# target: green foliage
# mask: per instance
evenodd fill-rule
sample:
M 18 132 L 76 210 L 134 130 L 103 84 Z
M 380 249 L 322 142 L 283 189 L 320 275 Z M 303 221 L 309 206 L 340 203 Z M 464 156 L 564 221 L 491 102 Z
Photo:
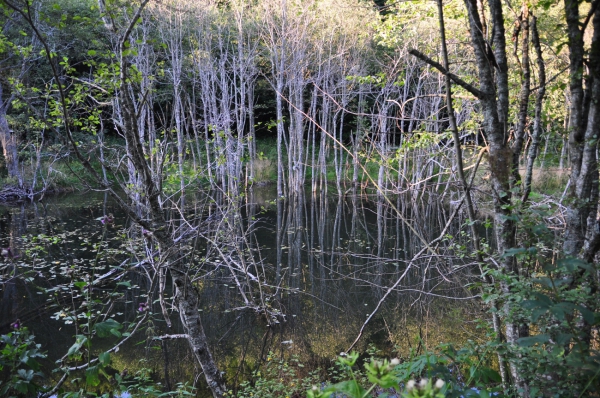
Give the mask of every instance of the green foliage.
M 40 392 L 44 391 L 43 387 L 38 384 L 40 379 L 44 377 L 38 359 L 46 358 L 46 355 L 40 351 L 41 345 L 35 343 L 35 337 L 29 334 L 27 327 L 18 327 L 16 330 L 5 335 L 0 336 L 0 372 L 7 374 L 0 382 L 0 395 L 5 396 L 34 396 Z
M 445 382 L 440 379 L 438 379 L 434 384 L 432 380 L 424 378 L 417 384 L 412 380 L 408 382 L 406 386 L 406 390 L 403 395 L 403 397 L 408 398 L 416 398 L 420 397 L 425 398 L 443 398 L 446 396 L 444 392 L 444 388 Z
M 3 378 L 0 382 L 0 395 L 5 396 L 20 396 L 25 397 L 34 396 L 47 390 L 38 383 L 44 377 L 38 359 L 46 358 L 45 354 L 40 351 L 40 344 L 36 344 L 34 336 L 30 335 L 26 327 L 19 327 L 13 332 L 0 336 L 0 370 L 3 374 Z M 131 376 L 127 376 L 127 372 L 117 373 L 112 376 L 108 374 L 111 363 L 111 353 L 102 351 L 97 357 L 97 361 L 86 368 L 84 373 L 85 387 L 78 390 L 71 391 L 61 388 L 61 397 L 74 398 L 97 396 L 108 398 L 112 397 L 112 393 L 94 394 L 93 388 L 99 386 L 103 378 L 111 382 L 116 382 L 119 390 L 128 392 L 135 396 L 162 397 L 190 397 L 195 396 L 195 388 L 187 383 L 178 383 L 174 391 L 164 392 L 162 386 L 153 379 L 151 370 L 143 367 Z M 82 357 L 85 350 L 91 349 L 91 341 L 85 336 L 80 335 L 68 351 L 67 356 L 70 360 L 76 360 Z M 109 320 L 104 322 L 97 323 L 95 329 L 101 337 L 107 337 L 121 327 L 116 322 Z
M 276 359 L 274 353 L 269 352 L 264 369 L 253 372 L 252 379 L 241 383 L 236 395 L 233 390 L 229 392 L 230 396 L 242 398 L 256 397 L 265 398 L 273 398 L 277 397 L 286 398 L 305 390 L 318 381 L 318 369 L 307 374 L 304 370 L 304 366 L 297 357 L 293 356 L 288 360 L 280 359 Z M 304 377 L 300 376 L 304 373 Z
M 364 371 L 360 371 L 357 366 L 359 354 L 354 352 L 338 358 L 337 366 L 343 370 L 342 381 L 323 387 L 315 385 L 306 393 L 308 398 L 326 398 L 340 393 L 349 398 L 360 398 L 371 397 L 375 392 L 379 398 L 399 394 L 405 398 L 427 397 L 434 398 L 473 396 L 479 397 L 499 396 L 500 387 L 492 387 L 500 382 L 500 377 L 497 371 L 486 365 L 483 360 L 490 355 L 490 346 L 481 347 L 473 344 L 459 351 L 448 345 L 442 346 L 439 353 L 427 353 L 402 363 L 397 359 L 390 360 L 371 357 L 364 365 Z M 484 355 L 480 355 L 483 349 Z
M 364 397 L 377 389 L 404 388 L 405 397 L 472 394 L 470 387 L 478 387 L 482 397 L 487 387 L 496 388 L 499 380 L 492 363 L 484 363 L 493 352 L 506 353 L 538 394 L 560 396 L 576 392 L 597 393 L 599 366 L 597 351 L 588 340 L 589 332 L 598 326 L 597 267 L 574 259 L 556 260 L 558 249 L 544 220 L 546 209 L 524 209 L 512 204 L 504 208 L 512 213 L 506 220 L 519 223 L 518 246 L 501 253 L 504 259 L 515 259 L 522 272 L 515 276 L 493 268 L 485 270 L 496 283 L 486 287 L 485 299 L 496 306 L 504 321 L 526 325 L 530 333 L 520 338 L 517 347 L 495 342 L 501 336 L 491 336 L 488 343 L 456 351 L 449 346 L 403 363 L 374 358 L 364 364 L 364 372 L 356 369 L 357 353 L 338 360 L 346 378 L 325 389 L 315 388 L 307 394 L 315 397 L 340 392 L 350 397 Z M 16 96 L 9 117 L 11 127 L 33 143 L 21 149 L 20 157 L 25 159 L 24 178 L 48 187 L 83 186 L 83 180 L 91 180 L 81 164 L 64 155 L 63 162 L 47 161 L 63 157 L 62 147 L 56 150 L 47 144 L 60 139 L 61 129 L 72 129 L 76 147 L 90 159 L 96 170 L 100 170 L 100 164 L 93 160 L 101 143 L 97 136 L 104 108 L 110 105 L 120 84 L 120 68 L 95 3 L 90 0 L 63 0 L 59 2 L 41 2 L 36 19 L 50 44 L 49 51 L 32 42 L 32 32 L 20 19 L 13 19 L 0 34 L 0 53 L 3 59 L 2 81 Z M 133 93 L 148 79 L 139 99 L 141 105 L 159 91 L 148 107 L 165 109 L 163 132 L 162 139 L 148 140 L 147 155 L 160 165 L 156 181 L 166 195 L 177 192 L 181 180 L 188 184 L 208 177 L 188 158 L 182 171 L 173 163 L 175 130 L 169 125 L 173 83 L 166 76 L 172 65 L 166 61 L 165 43 L 160 43 L 154 31 L 149 38 L 127 41 L 123 56 L 131 58 L 127 70 Z M 393 72 L 386 65 L 401 45 L 429 30 L 436 15 L 434 4 L 397 3 L 380 25 L 374 18 L 375 36 L 366 28 L 361 34 L 374 38 L 374 48 L 357 54 L 357 59 L 369 53 L 370 59 L 359 67 L 361 74 L 342 78 L 344 82 L 380 89 L 387 87 L 414 89 L 404 66 Z M 67 324 L 81 322 L 82 328 L 67 353 L 68 359 L 74 361 L 90 356 L 93 338 L 123 337 L 122 324 L 91 311 L 103 307 L 100 299 L 88 292 L 86 306 L 80 310 L 58 310 L 54 316 Z M 33 380 L 41 375 L 34 358 L 43 356 L 24 328 L 3 337 L 2 367 L 15 372 L 4 392 L 34 393 L 37 387 Z M 437 134 L 424 129 L 404 138 L 399 151 L 378 152 L 375 144 L 359 153 L 362 181 L 373 179 L 382 168 L 391 179 L 398 176 L 393 166 L 418 151 L 433 157 L 433 151 L 440 139 L 449 139 L 448 133 Z M 254 380 L 242 385 L 240 396 L 289 396 L 314 380 L 313 376 L 301 378 L 298 360 L 275 361 L 272 354 L 263 371 L 254 374 Z M 559 77 L 549 85 L 543 118 L 544 125 L 560 125 L 566 118 L 566 109 L 563 105 L 566 81 L 559 72 L 550 74 Z M 278 148 L 274 141 L 259 141 L 253 182 L 275 180 Z M 105 351 L 85 372 L 86 385 L 97 386 L 112 358 Z M 545 142 L 550 151 L 542 161 L 558 164 L 564 129 L 552 127 Z M 211 149 L 196 158 L 215 167 L 226 165 L 225 148 L 206 138 Z M 550 47 L 559 55 L 564 35 L 554 34 L 561 29 L 554 15 L 548 12 L 543 23 L 557 26 L 546 30 Z M 114 24 L 124 23 L 137 4 L 107 2 L 115 10 L 108 14 Z M 544 192 L 561 192 L 565 181 L 549 173 L 540 177 L 537 189 Z M 147 373 L 140 372 L 129 386 L 144 394 L 159 394 Z M 191 39 L 186 44 L 186 56 L 209 64 L 219 58 L 209 52 L 200 58 L 203 47 Z M 124 171 L 122 143 L 116 142 L 107 152 L 114 152 L 108 162 L 118 175 Z M 453 54 L 455 71 L 469 82 L 477 78 L 469 64 L 454 61 L 463 55 Z M 464 23 L 464 11 L 451 2 L 447 7 L 449 24 Z M 71 275 L 67 286 L 83 293 L 88 285 L 80 275 Z M 481 116 L 474 112 L 460 129 L 477 132 Z M 468 256 L 468 245 L 450 237 L 456 242 L 450 247 L 461 259 Z M 133 59 L 141 55 L 143 49 L 153 53 L 146 58 L 152 66 L 145 72 Z M 269 76 L 268 54 L 262 54 L 254 67 Z M 449 31 L 452 42 L 464 43 L 466 32 L 462 28 Z M 330 156 L 325 167 L 325 178 L 330 181 L 336 178 Z M 212 139 L 229 139 L 220 126 L 211 129 Z M 37 240 L 26 254 L 42 255 L 44 246 Z M 277 125 L 288 125 L 290 120 L 272 120 L 263 124 L 271 131 Z M 273 95 L 268 99 L 260 98 L 256 109 L 272 107 Z M 357 129 L 366 142 L 371 127 L 364 122 Z M 457 99 L 456 110 L 463 110 L 473 105 L 470 100 Z M 433 40 L 419 47 L 431 54 L 438 47 Z M 543 1 L 537 6 L 555 12 L 554 1 Z M 555 72 L 565 69 L 558 57 L 550 63 Z M 518 68 L 510 68 L 511 84 L 518 84 Z M 438 389 L 432 381 L 436 376 L 448 382 Z M 0 3 L 3 16 L 15 18 L 4 4 Z M 508 124 L 514 122 L 517 107 L 511 106 Z M 59 98 L 59 82 L 64 80 L 65 99 Z M 188 80 L 183 84 L 196 90 L 199 81 Z M 226 38 L 225 48 L 234 48 L 236 39 Z M 59 76 L 50 77 L 51 63 L 59 70 Z M 430 22 L 408 30 L 415 20 Z M 32 61 L 39 54 L 45 55 L 48 62 L 44 62 Z M 425 380 L 409 389 L 410 379 Z M 154 23 L 160 23 L 160 16 L 146 15 Z M 317 71 L 307 64 L 306 76 Z M 231 105 L 225 103 L 220 113 L 226 113 Z M 44 111 L 34 112 L 28 108 L 33 105 Z M 30 70 L 27 76 L 19 76 L 20 70 Z M 55 128 L 55 137 L 44 131 Z M 431 116 L 432 121 L 438 121 L 441 115 Z M 216 29 L 205 37 L 217 36 Z M 502 281 L 509 290 L 498 288 Z M 36 166 L 39 159 L 43 159 L 41 169 Z M 15 182 L 3 179 L 0 185 Z M 35 98 L 35 104 L 27 102 L 27 98 Z M 218 26 L 226 32 L 230 26 Z M 401 114 L 410 114 L 408 107 Z
M 588 336 L 600 323 L 598 312 L 598 303 L 594 279 L 598 270 L 597 266 L 572 258 L 561 259 L 549 264 L 547 259 L 536 257 L 542 265 L 534 270 L 528 278 L 504 274 L 497 271 L 488 271 L 497 280 L 504 280 L 510 285 L 510 292 L 504 293 L 490 286 L 484 299 L 489 302 L 494 301 L 504 304 L 505 321 L 528 325 L 529 334 L 518 338 L 517 345 L 503 344 L 498 347 L 518 367 L 521 374 L 527 381 L 532 392 L 546 396 L 565 396 L 576 390 L 580 394 L 598 393 L 598 376 L 600 372 L 600 359 L 597 348 L 593 346 Z M 537 252 L 529 250 L 512 252 L 517 256 L 529 257 L 521 260 L 525 263 Z
M 121 337 L 121 332 L 119 331 L 123 326 L 113 319 L 110 318 L 105 321 L 101 322 L 95 324 L 93 329 L 96 331 L 99 337 L 107 337 L 111 335 L 111 334 L 117 337 Z
M 175 397 L 179 398 L 196 396 L 196 388 L 186 383 L 177 383 L 176 389 L 172 391 L 163 392 L 163 386 L 153 379 L 152 370 L 144 366 L 144 360 L 141 360 L 142 367 L 130 376 L 118 373 L 114 375 L 115 380 L 118 384 L 121 391 L 126 391 L 134 397 L 155 397 L 159 398 L 168 397 Z
M 507 323 L 522 325 L 516 344 L 498 343 L 495 349 L 516 367 L 528 385 L 533 396 L 566 396 L 574 392 L 578 395 L 598 392 L 597 378 L 600 373 L 599 353 L 590 337 L 599 324 L 597 292 L 597 264 L 590 264 L 576 258 L 561 258 L 556 255 L 560 243 L 546 224 L 545 218 L 552 214 L 549 206 L 532 206 L 525 208 L 519 204 L 511 219 L 518 224 L 518 240 L 521 246 L 506 250 L 503 259 L 512 258 L 518 265 L 518 273 L 508 273 L 491 266 L 484 271 L 496 284 L 484 286 L 484 301 L 495 306 L 491 308 Z M 509 288 L 504 290 L 497 287 L 501 282 Z

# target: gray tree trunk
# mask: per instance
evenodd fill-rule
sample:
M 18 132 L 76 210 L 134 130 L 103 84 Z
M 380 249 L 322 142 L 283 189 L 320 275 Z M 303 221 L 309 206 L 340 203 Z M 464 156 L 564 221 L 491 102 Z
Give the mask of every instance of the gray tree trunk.
M 10 98 L 5 100 L 3 94 L 3 88 L 1 83 L 0 86 L 0 144 L 2 147 L 5 164 L 8 172 L 8 177 L 15 180 L 17 183 L 19 188 L 23 188 L 23 180 L 20 168 L 18 153 L 18 142 L 17 137 L 12 130 L 11 130 L 6 117 L 8 106 L 11 100 Z
M 598 134 L 600 134 L 600 105 L 597 100 L 600 96 L 600 14 L 597 10 L 592 20 L 594 31 L 588 64 L 587 73 L 584 72 L 584 47 L 583 30 L 580 24 L 579 2 L 572 0 L 564 0 L 569 42 L 570 72 L 570 92 L 569 157 L 571 169 L 570 185 L 568 194 L 565 239 L 563 247 L 566 256 L 580 256 L 591 261 L 600 247 L 595 241 L 595 237 L 598 233 L 595 228 L 598 197 L 598 162 L 597 158 Z M 585 251 L 581 252 L 585 245 Z

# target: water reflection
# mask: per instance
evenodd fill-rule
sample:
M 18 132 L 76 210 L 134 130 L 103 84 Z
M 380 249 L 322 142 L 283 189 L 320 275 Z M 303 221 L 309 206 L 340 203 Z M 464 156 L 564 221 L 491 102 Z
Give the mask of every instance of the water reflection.
M 397 284 L 367 325 L 356 349 L 364 352 L 371 344 L 389 355 L 407 356 L 447 341 L 458 343 L 478 337 L 474 321 L 481 315 L 478 305 L 467 299 L 473 294 L 464 287 L 470 282 L 470 266 L 461 257 L 459 226 L 465 221 L 459 216 L 450 221 L 450 211 L 431 194 L 414 196 L 408 194 L 391 198 L 360 195 L 350 190 L 346 196 L 332 196 L 311 192 L 276 201 L 275 189 L 266 188 L 246 191 L 240 228 L 251 251 L 252 262 L 245 266 L 250 275 L 264 281 L 259 291 L 246 288 L 247 300 L 264 300 L 267 306 L 282 313 L 281 317 L 270 319 L 255 311 L 238 309 L 245 305 L 229 273 L 210 258 L 201 241 L 194 261 L 204 261 L 197 283 L 201 293 L 203 322 L 215 356 L 232 386 L 249 377 L 272 355 L 288 357 L 295 355 L 304 366 L 299 373 L 330 366 L 330 359 L 351 345 L 365 322 L 392 285 Z M 105 196 L 86 193 L 53 198 L 42 203 L 0 208 L 0 246 L 13 248 L 21 257 L 3 261 L 1 278 L 0 331 L 6 333 L 11 322 L 18 317 L 32 331 L 49 355 L 48 367 L 65 354 L 81 326 L 80 320 L 64 321 L 68 308 L 87 306 L 91 298 L 99 301 L 121 323 L 134 326 L 142 317 L 146 317 L 139 331 L 112 355 L 114 372 L 135 372 L 144 367 L 169 390 L 178 382 L 190 382 L 200 387 L 199 395 L 203 396 L 201 372 L 183 339 L 155 340 L 154 336 L 185 333 L 171 307 L 167 309 L 173 326 L 167 327 L 157 296 L 157 284 L 144 273 L 144 237 Z M 106 274 L 115 265 L 127 270 L 120 282 L 103 285 L 89 292 L 78 292 L 76 288 L 51 290 L 55 286 L 70 280 L 69 270 L 75 267 L 84 268 L 95 277 Z M 459 237 L 450 244 L 443 240 L 417 258 L 412 257 L 434 240 L 448 224 L 447 234 Z M 228 216 L 214 211 L 219 208 L 218 200 L 210 207 L 189 209 L 205 219 Z M 97 354 L 113 346 L 117 338 L 95 340 L 93 350 Z M 97 219 L 109 213 L 115 214 L 115 227 L 102 228 Z M 139 304 L 149 300 L 149 310 L 141 314 Z M 98 391 L 110 391 L 112 386 L 107 382 L 98 387 Z M 46 295 L 41 288 L 52 291 Z

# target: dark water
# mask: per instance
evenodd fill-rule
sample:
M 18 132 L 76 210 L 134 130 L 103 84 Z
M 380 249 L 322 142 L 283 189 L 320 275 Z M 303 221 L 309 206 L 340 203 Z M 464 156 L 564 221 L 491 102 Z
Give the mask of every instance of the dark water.
M 407 195 L 388 198 L 352 195 L 341 197 L 309 192 L 287 200 L 277 200 L 274 190 L 266 188 L 247 192 L 242 206 L 246 231 L 245 238 L 253 249 L 254 271 L 262 276 L 263 294 L 269 306 L 284 315 L 269 322 L 257 312 L 237 309 L 242 303 L 235 287 L 217 261 L 205 261 L 196 281 L 202 296 L 203 323 L 216 359 L 232 386 L 249 377 L 271 358 L 296 358 L 303 366 L 295 368 L 300 377 L 317 368 L 328 368 L 337 354 L 348 349 L 388 288 L 401 280 L 366 326 L 356 349 L 364 353 L 370 347 L 379 349 L 383 355 L 404 357 L 443 342 L 461 343 L 479 337 L 475 322 L 482 314 L 476 302 L 467 298 L 478 292 L 467 291 L 472 269 L 461 256 L 461 250 L 469 248 L 460 239 L 461 214 L 448 224 L 450 212 L 436 196 L 416 197 Z M 34 333 L 49 357 L 46 364 L 52 369 L 56 359 L 62 357 L 85 327 L 82 319 L 70 316 L 95 298 L 94 311 L 108 312 L 120 323 L 133 326 L 140 318 L 139 303 L 147 301 L 145 293 L 156 290 L 156 285 L 140 265 L 127 270 L 120 282 L 82 293 L 75 283 L 86 278 L 93 280 L 116 266 L 127 267 L 144 260 L 143 240 L 133 238 L 136 229 L 106 196 L 94 192 L 54 197 L 43 202 L 0 207 L 0 247 L 11 247 L 17 258 L 2 263 L 0 314 L 0 333 L 8 332 L 10 323 L 18 318 Z M 152 378 L 172 388 L 178 381 L 202 386 L 202 376 L 184 340 L 154 341 L 153 335 L 184 333 L 176 313 L 167 308 L 174 325 L 168 329 L 155 299 L 149 306 L 148 318 L 137 331 L 112 357 L 114 371 L 133 374 L 143 368 L 148 370 Z M 447 234 L 458 238 L 441 242 L 434 255 L 427 251 L 413 262 L 408 261 L 425 246 L 423 241 L 432 242 L 448 223 Z M 96 354 L 112 347 L 118 340 L 114 338 L 94 338 L 91 352 Z M 111 228 L 103 228 L 98 218 L 113 213 L 116 221 Z M 112 387 L 106 383 L 96 388 L 107 391 Z

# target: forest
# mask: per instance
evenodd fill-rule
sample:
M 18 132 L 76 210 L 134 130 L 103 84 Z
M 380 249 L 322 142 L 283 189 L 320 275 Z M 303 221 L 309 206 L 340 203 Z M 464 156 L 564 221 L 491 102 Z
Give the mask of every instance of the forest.
M 596 397 L 600 392 L 600 234 L 598 148 L 600 123 L 600 1 L 428 0 L 0 0 L 0 396 L 15 397 L 385 397 Z

